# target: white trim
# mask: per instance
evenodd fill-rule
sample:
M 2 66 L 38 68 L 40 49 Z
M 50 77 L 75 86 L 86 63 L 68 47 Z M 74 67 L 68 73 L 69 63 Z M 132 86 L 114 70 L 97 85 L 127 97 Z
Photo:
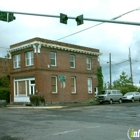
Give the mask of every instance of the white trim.
M 38 41 L 34 41 L 31 43 L 26 43 L 28 44 L 21 45 L 17 47 L 12 48 L 8 51 L 10 52 L 14 52 L 15 51 L 24 49 L 32 47 L 32 49 L 34 44 L 39 44 L 38 49 L 40 49 L 41 46 L 49 48 L 59 49 L 68 51 L 73 52 L 84 53 L 85 54 L 94 55 L 98 56 L 103 54 L 99 52 L 87 51 L 89 50 L 83 50 L 81 46 L 81 49 L 72 48 L 59 45 L 49 43 L 45 43 Z M 37 49 L 38 53 L 40 53 L 40 50 L 38 50 Z
M 33 47 L 34 44 L 39 43 L 37 44 L 41 43 L 37 41 L 33 41 L 32 43 L 28 43 L 23 45 L 17 46 L 19 47 L 14 47 L 9 50 L 9 52 L 13 52 L 19 50 L 25 49 L 28 48 Z

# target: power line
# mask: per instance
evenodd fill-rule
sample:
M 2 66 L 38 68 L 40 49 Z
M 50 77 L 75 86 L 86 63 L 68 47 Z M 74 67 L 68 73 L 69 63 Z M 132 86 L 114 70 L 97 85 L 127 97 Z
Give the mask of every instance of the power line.
M 0 47 L 0 48 L 9 50 L 11 48 Z
M 84 29 L 74 33 L 68 35 L 60 38 L 56 40 L 59 41 L 57 40 L 62 40 L 63 39 L 74 35 L 82 32 L 92 28 L 100 25 L 104 23 L 105 23 L 107 22 L 103 22 L 99 23 L 90 27 Z M 125 15 L 135 11 L 140 10 L 140 6 L 139 8 L 137 8 L 122 14 L 118 16 L 111 19 L 111 20 L 115 20 Z

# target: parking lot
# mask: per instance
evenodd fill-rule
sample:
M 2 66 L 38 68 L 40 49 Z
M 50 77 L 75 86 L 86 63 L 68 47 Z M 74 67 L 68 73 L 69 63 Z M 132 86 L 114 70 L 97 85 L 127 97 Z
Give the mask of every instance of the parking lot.
M 120 104 L 116 103 L 111 105 L 109 104 L 98 105 L 81 107 L 66 108 L 58 109 L 18 109 L 4 108 L 0 108 L 0 140 L 48 140 L 46 139 L 53 140 L 70 140 L 74 139 L 79 140 L 86 140 L 84 139 L 91 140 L 128 140 L 127 132 L 131 128 L 138 130 L 140 129 L 140 105 L 139 101 L 134 103 L 126 103 Z M 140 139 L 139 137 L 134 139 Z

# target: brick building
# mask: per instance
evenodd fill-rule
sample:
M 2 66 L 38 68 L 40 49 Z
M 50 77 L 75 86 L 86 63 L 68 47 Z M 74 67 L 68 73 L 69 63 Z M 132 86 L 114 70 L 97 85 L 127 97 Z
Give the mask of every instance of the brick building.
M 10 74 L 10 60 L 5 58 L 0 58 L 0 77 L 2 77 L 6 76 Z
M 27 95 L 34 94 L 44 94 L 47 102 L 59 102 L 63 100 L 66 102 L 69 101 L 80 101 L 88 99 L 94 98 L 94 89 L 98 84 L 96 74 L 98 65 L 99 67 L 98 57 L 100 53 L 98 49 L 89 48 L 66 43 L 49 40 L 40 38 L 34 38 L 29 40 L 15 44 L 10 46 L 10 52 L 11 60 L 10 64 L 11 90 L 11 102 L 29 102 L 29 96 Z M 66 76 L 66 81 L 62 84 L 59 79 L 60 75 Z M 62 85 L 65 87 L 62 92 Z

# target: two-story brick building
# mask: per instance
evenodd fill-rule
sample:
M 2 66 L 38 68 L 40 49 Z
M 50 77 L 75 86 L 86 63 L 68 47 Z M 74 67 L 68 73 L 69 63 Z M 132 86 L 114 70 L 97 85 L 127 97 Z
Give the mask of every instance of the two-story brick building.
M 34 94 L 44 94 L 46 98 L 46 101 L 51 102 L 61 102 L 63 99 L 65 102 L 70 101 L 80 101 L 88 99 L 94 98 L 94 87 L 98 86 L 96 73 L 97 71 L 97 67 L 99 66 L 98 57 L 100 53 L 98 49 L 89 48 L 66 43 L 49 40 L 40 38 L 34 38 L 29 40 L 18 43 L 10 46 L 11 63 L 10 68 L 11 74 L 10 72 L 11 80 L 11 102 L 29 102 L 29 95 Z M 65 83 L 63 83 L 64 88 L 62 92 L 61 82 L 59 80 L 60 75 L 65 75 L 66 79 Z

